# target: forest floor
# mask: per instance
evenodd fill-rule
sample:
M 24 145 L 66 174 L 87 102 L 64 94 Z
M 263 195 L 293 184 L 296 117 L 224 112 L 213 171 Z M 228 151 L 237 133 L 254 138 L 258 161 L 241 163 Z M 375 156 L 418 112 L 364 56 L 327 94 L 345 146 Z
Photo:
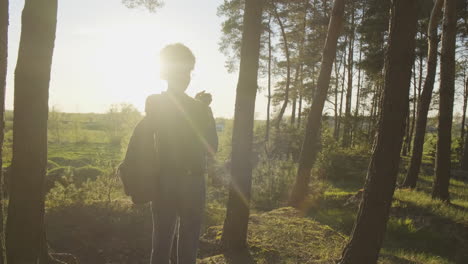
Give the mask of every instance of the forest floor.
M 199 264 L 250 264 L 324 264 L 333 263 L 339 258 L 353 227 L 359 203 L 359 191 L 363 185 L 369 160 L 369 150 L 342 150 L 329 147 L 319 159 L 313 173 L 311 185 L 311 197 L 307 210 L 300 212 L 284 206 L 284 197 L 277 193 L 288 192 L 295 175 L 295 164 L 289 161 L 276 162 L 270 171 L 270 163 L 254 173 L 252 209 L 249 227 L 249 251 L 225 256 L 219 249 L 228 188 L 208 185 L 207 204 L 204 231 L 199 254 Z M 98 115 L 83 115 L 78 117 L 84 120 L 77 131 L 72 124 L 62 130 L 61 144 L 52 139 L 49 145 L 48 181 L 54 181 L 46 199 L 46 225 L 49 244 L 55 252 L 71 253 L 78 258 L 80 264 L 148 264 L 150 255 L 152 223 L 149 206 L 134 206 L 123 193 L 121 183 L 114 176 L 113 169 L 123 157 L 124 144 L 111 144 L 102 128 L 106 121 Z M 428 147 L 417 189 L 412 191 L 403 189 L 396 190 L 379 263 L 392 264 L 468 264 L 468 176 L 455 171 L 450 183 L 451 205 L 432 200 L 430 195 L 433 178 L 433 155 Z M 218 157 L 221 164 L 229 156 L 231 136 L 228 129 L 220 135 L 221 148 Z M 11 159 L 11 131 L 8 131 L 4 148 L 4 158 L 6 166 Z M 404 157 L 399 182 L 404 174 L 407 161 Z M 263 176 L 263 182 L 256 177 Z M 270 193 L 278 189 L 282 192 Z
M 249 226 L 249 251 L 227 256 L 219 250 L 219 245 L 225 213 L 224 202 L 225 188 L 209 188 L 205 227 L 199 254 L 199 264 L 247 264 L 251 263 L 266 264 L 319 264 L 334 263 L 339 257 L 351 231 L 356 215 L 359 199 L 358 193 L 362 186 L 366 160 L 362 159 L 360 167 L 358 161 L 354 160 L 355 171 L 347 170 L 353 175 L 361 174 L 361 178 L 347 175 L 325 179 L 326 187 L 323 192 L 312 199 L 307 210 L 302 212 L 287 207 L 266 211 L 253 210 Z M 72 184 L 61 190 L 54 188 L 48 197 L 46 222 L 49 243 L 56 252 L 66 252 L 75 255 L 82 264 L 148 264 L 151 243 L 151 214 L 148 206 L 134 206 L 126 197 L 117 195 L 94 197 L 95 193 L 105 193 L 107 189 L 105 180 L 77 188 Z M 431 199 L 430 192 L 432 181 L 431 168 L 426 164 L 416 190 L 396 190 L 379 263 L 392 264 L 468 264 L 468 180 L 465 176 L 452 178 L 450 188 L 452 204 L 448 205 Z M 75 153 L 62 160 L 54 159 L 56 163 L 71 164 L 74 158 L 82 160 L 90 155 Z

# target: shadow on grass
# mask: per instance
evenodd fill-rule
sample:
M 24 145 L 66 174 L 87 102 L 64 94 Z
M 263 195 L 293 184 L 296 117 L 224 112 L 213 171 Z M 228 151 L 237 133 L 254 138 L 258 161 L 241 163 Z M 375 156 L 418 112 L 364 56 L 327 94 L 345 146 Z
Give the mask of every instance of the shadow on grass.
M 456 222 L 451 218 L 435 214 L 431 209 L 417 204 L 413 202 L 398 200 L 399 205 L 392 208 L 391 217 L 387 225 L 387 231 L 386 238 L 384 242 L 384 248 L 392 250 L 409 249 L 415 252 L 422 252 L 440 256 L 456 263 L 467 263 L 468 259 L 468 226 Z
M 380 254 L 380 259 L 384 259 L 390 261 L 392 262 L 390 263 L 407 264 L 420 264 L 417 262 L 413 261 L 402 258 L 394 255 L 386 254 Z
M 246 250 L 237 251 L 224 253 L 224 255 L 227 264 L 253 264 L 255 263 L 254 259 L 250 253 L 250 251 L 246 249 Z

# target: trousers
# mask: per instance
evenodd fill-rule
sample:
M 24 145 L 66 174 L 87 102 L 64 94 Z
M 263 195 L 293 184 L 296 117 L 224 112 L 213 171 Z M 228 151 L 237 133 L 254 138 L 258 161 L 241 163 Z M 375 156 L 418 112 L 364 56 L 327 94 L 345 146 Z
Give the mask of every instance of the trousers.
M 177 259 L 175 264 L 195 264 L 199 244 L 199 240 L 205 205 L 205 184 L 204 173 L 177 173 L 180 175 L 161 175 L 159 182 L 159 187 L 155 199 L 152 203 L 153 231 L 152 244 L 151 264 L 171 264 L 172 251 L 176 250 Z M 174 239 L 177 232 L 176 248 L 173 250 Z

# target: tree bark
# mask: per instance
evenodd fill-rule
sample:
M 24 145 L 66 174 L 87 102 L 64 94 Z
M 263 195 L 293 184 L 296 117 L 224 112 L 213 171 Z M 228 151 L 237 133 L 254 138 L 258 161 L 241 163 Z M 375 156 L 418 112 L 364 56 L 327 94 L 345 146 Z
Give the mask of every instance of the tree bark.
M 466 113 L 468 102 L 468 87 L 467 82 L 468 82 L 466 74 L 466 68 L 464 68 L 463 71 L 463 79 L 464 83 L 463 96 L 463 109 L 461 127 L 460 137 L 462 149 L 462 154 L 464 150 L 465 131 Z
M 353 126 L 354 134 L 358 132 L 359 126 L 359 110 L 360 106 L 361 86 L 361 74 L 362 70 L 361 67 L 359 67 L 358 72 L 358 82 L 356 98 L 355 118 L 355 120 Z M 358 67 L 361 63 L 362 59 L 362 42 L 360 39 L 359 56 L 359 62 Z M 355 142 L 355 140 L 353 140 L 353 145 Z
M 289 204 L 297 208 L 302 207 L 307 196 L 311 170 L 314 164 L 318 150 L 318 142 L 323 109 L 328 92 L 332 68 L 336 55 L 337 41 L 342 29 L 344 10 L 344 0 L 335 0 L 328 28 L 328 32 L 323 52 L 321 67 L 317 83 L 317 88 L 308 117 L 306 128 L 306 133 L 299 159 L 299 167 L 296 178 L 295 184 L 292 191 Z
M 262 18 L 263 0 L 246 0 L 245 4 L 244 21 L 244 29 L 242 37 L 240 66 L 235 108 L 235 114 L 232 141 L 231 183 L 230 184 L 226 218 L 224 224 L 222 238 L 222 243 L 225 250 L 236 250 L 246 248 L 246 243 L 249 214 L 252 174 L 252 160 L 251 162 L 252 153 L 253 129 L 256 93 L 258 87 L 257 83 L 259 59 L 260 39 L 262 28 L 261 22 Z
M 424 141 L 427 122 L 427 118 L 432 96 L 436 74 L 437 65 L 438 35 L 438 26 L 442 13 L 442 7 L 445 0 L 436 0 L 436 1 L 432 10 L 431 16 L 428 28 L 428 45 L 427 72 L 422 92 L 419 99 L 415 132 L 411 160 L 406 177 L 402 186 L 404 187 L 415 188 L 417 183 L 419 173 L 422 159 Z
M 346 96 L 345 113 L 345 118 L 344 123 L 343 134 L 342 147 L 348 148 L 351 144 L 351 132 L 352 120 L 351 107 L 352 103 L 353 81 L 353 76 L 354 54 L 355 22 L 354 3 L 355 1 L 351 1 L 351 25 L 349 41 L 348 45 L 348 72 Z
M 338 115 L 338 122 L 336 126 L 336 129 L 334 133 L 334 136 L 337 141 L 339 141 L 340 133 L 341 129 L 342 117 L 343 110 L 342 112 L 343 105 L 344 89 L 345 83 L 346 63 L 346 56 L 347 58 L 346 48 L 344 48 L 343 56 L 342 57 L 342 61 L 340 65 L 340 67 L 342 63 L 343 67 L 343 73 L 341 77 L 342 77 L 341 84 L 340 101 Z M 345 36 L 344 43 L 348 42 L 347 41 L 347 36 Z
M 273 7 L 275 17 L 277 20 L 280 27 L 281 33 L 283 40 L 285 56 L 286 56 L 287 68 L 286 85 L 285 90 L 284 101 L 277 118 L 276 123 L 276 129 L 279 129 L 282 119 L 287 107 L 289 100 L 289 95 L 291 76 L 291 68 L 290 55 L 288 42 L 287 35 L 285 31 L 284 25 L 278 13 L 276 6 Z
M 8 46 L 9 7 L 9 0 L 0 0 L 0 264 L 6 263 L 5 254 L 5 229 L 4 220 L 5 216 L 4 197 L 4 177 L 2 167 L 3 169 L 3 147 L 5 128 L 5 94 L 6 88 L 7 68 Z
M 344 250 L 340 264 L 376 264 L 384 237 L 398 172 L 398 167 L 400 160 L 400 153 L 405 129 L 404 125 L 409 103 L 409 93 L 412 61 L 414 57 L 415 39 L 417 20 L 417 0 L 393 0 L 392 5 L 389 39 L 389 43 L 386 53 L 384 71 L 384 88 L 378 129 L 364 189 L 363 198 L 360 205 L 357 218 L 352 233 L 351 238 Z
M 334 127 L 333 136 L 336 141 L 337 141 L 339 140 L 338 135 L 339 137 L 338 130 L 339 119 L 338 112 L 338 99 L 339 79 L 339 68 L 341 68 L 341 65 L 337 65 L 335 60 L 334 68 L 335 74 L 335 81 L 334 100 Z
M 468 142 L 467 138 L 464 138 L 463 157 L 462 155 L 461 165 L 461 169 L 466 171 L 467 169 L 468 171 Z M 465 94 L 467 97 L 466 99 L 465 97 L 465 102 L 467 102 L 468 98 L 468 77 L 465 76 L 464 81 L 464 86 Z M 464 72 L 466 76 L 466 72 L 464 70 Z
M 6 240 L 8 264 L 34 264 L 38 263 L 45 242 L 44 235 L 44 184 L 47 162 L 47 129 L 48 107 L 48 94 L 57 19 L 57 0 L 26 0 L 22 16 L 22 26 L 17 65 L 15 73 L 13 136 L 13 149 L 11 189 L 8 212 Z
M 300 128 L 302 119 L 302 109 L 303 91 L 303 70 L 303 66 L 301 66 L 300 73 L 299 96 L 298 111 L 297 124 L 297 128 Z
M 439 118 L 437 147 L 436 154 L 435 177 L 432 193 L 433 198 L 449 202 L 449 185 L 451 165 L 451 137 L 454 97 L 455 79 L 455 54 L 456 32 L 456 25 L 457 21 L 456 14 L 456 1 L 446 0 L 444 6 L 444 17 L 442 37 L 440 73 L 439 102 Z
M 267 109 L 267 115 L 266 128 L 265 141 L 268 142 L 270 137 L 270 126 L 271 106 L 271 97 L 272 99 L 271 90 L 271 71 L 272 55 L 272 51 L 271 30 L 271 15 L 270 15 L 268 23 L 268 85 L 267 83 L 268 88 Z

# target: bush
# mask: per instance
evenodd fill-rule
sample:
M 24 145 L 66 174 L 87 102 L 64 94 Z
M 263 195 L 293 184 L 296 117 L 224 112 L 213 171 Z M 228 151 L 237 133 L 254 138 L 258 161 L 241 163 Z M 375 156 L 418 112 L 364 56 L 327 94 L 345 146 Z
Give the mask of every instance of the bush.
M 73 174 L 73 178 L 75 183 L 79 186 L 80 186 L 85 182 L 88 180 L 96 180 L 98 176 L 103 174 L 103 170 L 99 168 L 90 166 L 85 166 L 78 168 L 74 169 Z
M 52 169 L 47 172 L 46 181 L 45 186 L 46 184 L 46 192 L 48 192 L 58 183 L 63 186 L 68 186 L 71 182 L 72 181 L 71 176 L 72 172 L 70 167 L 57 167 L 53 169 Z
M 294 182 L 295 176 L 297 170 L 296 164 L 291 160 L 269 160 L 264 158 L 259 162 L 258 166 L 254 169 L 253 174 L 252 192 L 253 196 L 252 199 L 255 207 L 261 210 L 269 210 L 283 206 L 287 203 L 290 189 Z

